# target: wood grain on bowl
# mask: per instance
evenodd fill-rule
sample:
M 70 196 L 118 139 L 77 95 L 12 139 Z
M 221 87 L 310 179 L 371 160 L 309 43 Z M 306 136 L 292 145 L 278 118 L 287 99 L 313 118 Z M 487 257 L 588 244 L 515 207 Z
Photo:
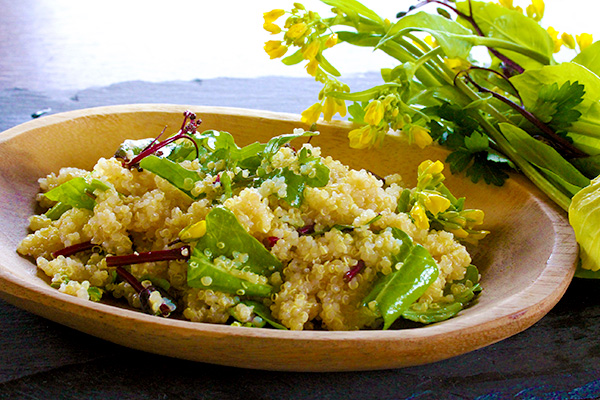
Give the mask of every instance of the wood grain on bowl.
M 462 354 L 496 342 L 526 329 L 545 315 L 560 299 L 572 278 L 577 258 L 577 245 L 564 213 L 520 175 L 512 176 L 503 187 L 475 184 L 465 177 L 446 173 L 446 184 L 455 195 L 467 197 L 467 208 L 478 208 L 486 211 L 485 226 L 492 234 L 470 251 L 482 274 L 483 293 L 475 304 L 451 320 L 415 329 L 345 332 L 305 331 L 297 332 L 224 326 L 155 317 L 112 305 L 82 300 L 59 292 L 51 287 L 32 261 L 19 256 L 15 248 L 27 233 L 28 217 L 34 213 L 38 178 L 67 166 L 91 169 L 99 157 L 110 157 L 124 139 L 155 137 L 166 125 L 178 128 L 184 109 L 193 110 L 203 121 L 200 130 L 215 129 L 231 132 L 241 146 L 256 141 L 265 142 L 273 136 L 290 132 L 297 127 L 308 129 L 296 115 L 240 109 L 169 105 L 124 105 L 88 109 L 48 116 L 20 125 L 0 134 L 0 297 L 26 310 L 95 336 L 129 347 L 180 358 L 225 365 L 272 370 L 329 371 L 395 368 L 432 362 Z M 355 150 L 348 147 L 347 133 L 352 126 L 344 121 L 318 125 L 321 135 L 313 138 L 311 144 L 321 147 L 323 155 L 330 155 L 353 168 L 365 168 L 381 176 L 399 172 L 411 188 L 415 184 L 417 166 L 425 159 L 444 160 L 448 151 L 433 145 L 423 150 L 388 139 L 383 147 L 369 150 Z

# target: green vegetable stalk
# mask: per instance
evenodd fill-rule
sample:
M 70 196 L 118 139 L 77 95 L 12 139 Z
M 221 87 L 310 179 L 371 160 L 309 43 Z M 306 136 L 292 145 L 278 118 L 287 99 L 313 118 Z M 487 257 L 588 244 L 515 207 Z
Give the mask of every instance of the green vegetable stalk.
M 600 46 L 589 34 L 573 35 L 542 27 L 544 0 L 535 0 L 524 10 L 507 1 L 496 3 L 476 1 L 425 0 L 396 15 L 396 23 L 380 16 L 357 0 L 320 0 L 331 7 L 331 16 L 323 17 L 296 2 L 291 11 L 273 10 L 264 14 L 264 28 L 280 39 L 266 41 L 265 50 L 273 59 L 281 57 L 284 64 L 293 65 L 305 62 L 306 71 L 323 85 L 316 102 L 302 113 L 302 121 L 311 124 L 321 118 L 329 121 L 337 114 L 357 124 L 348 134 L 350 147 L 360 149 L 380 145 L 386 140 L 402 139 L 422 148 L 436 142 L 452 150 L 446 160 L 453 173 L 464 173 L 474 182 L 480 181 L 501 186 L 512 169 L 522 172 L 553 201 L 568 213 L 582 250 L 582 264 L 576 276 L 600 278 L 600 254 L 593 239 L 595 228 L 591 223 L 600 218 L 600 202 L 581 200 L 600 197 L 597 179 L 590 186 L 590 180 L 600 174 Z M 381 69 L 382 84 L 356 93 L 340 80 L 340 73 L 323 54 L 340 42 L 382 51 L 397 61 L 396 67 Z M 563 46 L 575 56 L 568 62 L 557 62 L 554 56 Z M 476 47 L 487 47 L 491 62 L 478 60 L 473 54 Z M 428 6 L 437 5 L 435 14 Z M 285 15 L 282 27 L 277 22 Z

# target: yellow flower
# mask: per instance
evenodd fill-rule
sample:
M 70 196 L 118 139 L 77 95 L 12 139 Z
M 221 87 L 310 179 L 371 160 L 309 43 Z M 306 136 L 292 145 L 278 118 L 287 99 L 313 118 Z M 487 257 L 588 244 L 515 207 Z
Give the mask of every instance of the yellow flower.
M 437 160 L 434 162 L 430 160 L 424 160 L 418 167 L 418 174 L 420 175 L 425 173 L 432 174 L 432 175 L 439 174 L 443 171 L 444 167 L 444 165 L 441 161 Z
M 340 99 L 336 99 L 331 97 L 327 97 L 324 102 L 323 108 L 323 112 L 324 120 L 331 121 L 332 117 L 338 112 L 342 118 L 346 115 L 346 108 L 345 101 Z
M 377 100 L 374 100 L 367 105 L 365 112 L 364 121 L 369 124 L 375 126 L 379 125 L 382 120 L 384 116 L 385 108 L 381 101 Z
M 532 3 L 528 6 L 526 8 L 526 12 L 529 17 L 534 19 L 536 21 L 540 21 L 543 17 L 545 10 L 545 5 L 543 0 L 532 0 Z
M 369 147 L 371 140 L 371 126 L 365 125 L 359 128 L 352 130 L 348 133 L 348 137 L 350 142 L 350 147 L 357 149 L 363 149 Z
M 467 238 L 470 235 L 464 229 L 460 228 L 458 229 L 448 229 L 449 232 L 453 234 L 458 238 L 463 239 Z
M 281 28 L 277 25 L 272 23 L 266 22 L 262 25 L 264 29 L 272 34 L 277 34 L 281 32 Z
M 313 40 L 309 45 L 304 47 L 302 51 L 303 57 L 305 59 L 309 60 L 313 60 L 319 52 L 320 48 L 320 42 L 317 40 Z
M 554 28 L 550 26 L 546 29 L 552 39 L 554 43 L 554 48 L 553 52 L 555 53 L 559 52 L 561 47 L 562 47 L 563 42 L 561 41 L 563 40 L 558 37 L 559 32 L 554 29 Z
M 429 229 L 429 221 L 426 214 L 425 210 L 421 204 L 417 203 L 410 209 L 410 214 L 414 221 L 415 226 L 419 229 Z
M 435 193 L 430 193 L 425 196 L 423 203 L 426 209 L 432 213 L 433 215 L 437 215 L 441 212 L 445 211 L 449 208 L 451 204 L 450 200 L 443 196 Z
M 272 59 L 278 58 L 282 56 L 286 53 L 288 49 L 287 46 L 283 45 L 281 41 L 277 41 L 272 40 L 265 42 L 265 44 L 264 49 L 270 57 Z
M 569 34 L 565 32 L 561 34 L 561 39 L 565 46 L 569 48 L 570 49 L 575 49 L 576 45 L 575 41 L 572 35 Z
M 422 149 L 430 145 L 434 141 L 429 134 L 429 130 L 425 128 L 418 125 L 411 125 L 409 129 L 409 140 L 413 141 L 418 147 Z
M 322 107 L 321 103 L 315 103 L 307 109 L 302 112 L 301 115 L 301 121 L 307 124 L 311 125 L 317 121 L 321 114 Z
M 319 63 L 316 59 L 312 59 L 305 67 L 309 75 L 314 76 L 312 77 L 316 76 L 317 70 L 318 72 Z
M 433 36 L 429 35 L 427 35 L 424 39 L 425 43 L 427 43 L 430 47 L 434 48 L 439 46 L 438 42 L 437 41 Z
M 499 4 L 504 7 L 510 9 L 514 9 L 513 2 L 513 0 L 499 0 Z
M 576 35 L 576 40 L 580 50 L 582 51 L 593 43 L 593 34 L 583 33 L 580 35 Z
M 453 72 L 457 73 L 463 70 L 464 70 L 468 69 L 471 65 L 468 61 L 462 58 L 456 57 L 458 58 L 444 58 L 444 62 L 448 68 L 449 68 L 454 71 Z
M 325 46 L 326 48 L 330 48 L 337 44 L 338 39 L 338 35 L 339 34 L 335 33 L 331 35 L 330 35 L 327 40 L 326 39 Z
M 465 226 L 468 228 L 472 228 L 476 225 L 482 225 L 484 218 L 484 211 L 477 209 L 471 209 L 465 210 L 459 214 L 466 219 Z
M 199 222 L 189 225 L 180 232 L 178 236 L 180 240 L 185 241 L 191 241 L 196 240 L 202 237 L 206 234 L 206 221 L 204 220 L 199 221 Z
M 299 39 L 300 38 L 305 34 L 308 29 L 308 27 L 305 22 L 301 22 L 293 25 L 289 28 L 286 34 L 287 37 L 293 40 Z
M 273 22 L 286 13 L 283 9 L 275 9 L 268 12 L 263 13 L 263 18 L 264 16 L 265 23 L 271 23 Z

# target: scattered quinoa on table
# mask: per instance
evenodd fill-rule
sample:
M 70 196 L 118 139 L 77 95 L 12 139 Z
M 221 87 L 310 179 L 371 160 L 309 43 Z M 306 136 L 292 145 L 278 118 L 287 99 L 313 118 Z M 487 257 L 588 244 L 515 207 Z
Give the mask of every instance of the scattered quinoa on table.
M 100 158 L 91 171 L 67 167 L 40 180 L 39 203 L 47 212 L 30 217 L 30 232 L 17 247 L 20 254 L 31 257 L 60 292 L 99 302 L 106 295 L 124 299 L 132 306 L 154 315 L 182 317 L 191 321 L 296 330 L 311 329 L 346 330 L 389 328 L 398 318 L 425 323 L 439 322 L 455 315 L 480 292 L 479 277 L 463 242 L 477 242 L 488 233 L 477 228 L 483 221 L 483 211 L 464 209 L 464 198 L 456 199 L 443 184 L 443 163 L 426 160 L 419 166 L 417 187 L 405 188 L 399 174 L 381 178 L 366 170 L 354 170 L 325 155 L 308 140 L 319 133 L 297 129 L 290 134 L 275 137 L 265 144 L 256 143 L 239 148 L 230 133 L 214 131 L 197 132 L 200 120 L 186 110 L 181 130 L 167 139 L 126 140 L 112 158 Z M 296 150 L 291 143 L 305 142 Z

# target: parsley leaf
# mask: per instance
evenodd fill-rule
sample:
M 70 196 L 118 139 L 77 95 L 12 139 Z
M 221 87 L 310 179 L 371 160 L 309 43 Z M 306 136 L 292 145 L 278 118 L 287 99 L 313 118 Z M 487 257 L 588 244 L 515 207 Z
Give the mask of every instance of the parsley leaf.
M 549 85 L 544 85 L 539 89 L 538 98 L 532 110 L 532 113 L 551 128 L 558 133 L 563 133 L 573 123 L 577 121 L 581 115 L 580 111 L 573 109 L 583 101 L 583 96 L 585 92 L 584 86 L 577 81 L 573 82 L 567 81 L 559 87 L 557 81 Z

